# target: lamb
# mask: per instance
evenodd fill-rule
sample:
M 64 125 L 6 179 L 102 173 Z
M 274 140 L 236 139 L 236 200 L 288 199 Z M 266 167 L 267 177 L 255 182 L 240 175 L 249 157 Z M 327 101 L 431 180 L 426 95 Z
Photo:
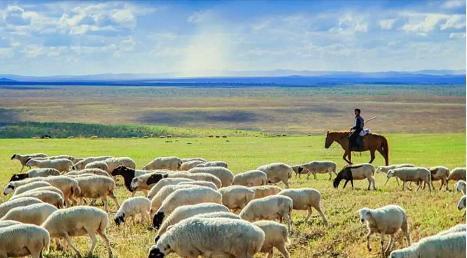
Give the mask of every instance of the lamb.
M 388 180 L 392 177 L 397 177 L 402 181 L 403 181 L 402 189 L 404 192 L 405 188 L 406 182 L 410 181 L 415 182 L 419 182 L 423 181 L 424 183 L 428 185 L 429 190 L 431 193 L 431 174 L 429 170 L 425 168 L 421 167 L 407 167 L 403 168 L 399 168 L 393 169 L 388 171 L 387 176 Z M 417 189 L 418 191 L 422 185 L 423 184 L 419 184 L 419 185 Z
M 232 185 L 233 180 L 234 176 L 232 172 L 226 168 L 222 167 L 198 167 L 191 169 L 187 172 L 190 173 L 194 174 L 201 173 L 210 174 L 219 178 L 223 187 L 229 186 Z
M 168 175 L 169 178 L 186 178 L 191 179 L 197 181 L 206 181 L 211 182 L 215 184 L 217 188 L 219 188 L 223 185 L 222 184 L 221 180 L 217 177 L 210 174 L 204 173 L 186 173 L 180 172 L 178 173 L 173 173 Z M 151 183 L 151 180 L 147 180 L 150 181 Z
M 32 191 L 25 192 L 21 194 L 14 196 L 9 200 L 13 200 L 18 199 L 25 197 L 32 197 L 37 198 L 43 201 L 44 202 L 51 204 L 57 207 L 57 208 L 61 208 L 64 207 L 64 200 L 60 194 L 54 191 L 46 190 L 41 191 L 37 190 L 36 191 L 32 190 Z
M 221 167 L 228 168 L 228 164 L 226 162 L 222 161 L 208 161 L 197 165 L 196 167 Z
M 22 172 L 25 166 L 27 166 L 26 164 L 28 160 L 34 158 L 38 158 L 47 157 L 47 154 L 41 153 L 35 153 L 33 154 L 23 154 L 25 155 L 17 154 L 13 154 L 11 158 L 11 160 L 15 160 L 14 159 L 18 160 L 21 164 L 22 166 L 20 172 Z M 30 167 L 29 165 L 28 167 Z
M 455 188 L 457 192 L 460 192 L 465 195 L 466 193 L 466 181 L 462 180 L 460 180 L 456 182 Z
M 114 194 L 116 187 L 115 181 L 111 178 L 104 176 L 100 176 L 96 175 L 94 176 L 80 177 L 76 179 L 81 190 L 77 197 L 81 199 L 83 198 L 99 199 L 98 198 L 102 199 L 104 204 L 104 208 L 108 213 L 107 195 L 115 202 L 118 208 L 119 206 L 118 201 Z
M 395 165 L 383 166 L 379 166 L 377 167 L 375 172 L 378 173 L 386 173 L 386 175 L 388 171 L 392 169 L 406 167 L 415 167 L 415 165 L 411 164 L 393 164 Z
M 229 212 L 229 209 L 223 205 L 214 203 L 200 203 L 198 204 L 190 205 L 186 205 L 178 207 L 167 217 L 161 225 L 157 233 L 158 236 L 160 236 L 165 233 L 170 226 L 174 225 L 183 220 L 197 215 L 218 212 Z M 157 243 L 158 237 L 155 239 Z
M 0 217 L 2 217 L 10 210 L 17 207 L 21 207 L 33 204 L 39 203 L 43 203 L 43 201 L 37 198 L 33 197 L 24 197 L 22 198 L 16 198 L 18 199 L 9 200 L 5 202 L 0 204 Z
M 71 170 L 73 166 L 73 162 L 68 159 L 63 159 L 45 160 L 31 159 L 25 164 L 30 167 L 47 168 L 54 168 L 61 172 L 67 172 Z
M 135 222 L 134 217 L 139 213 L 142 221 L 150 222 L 149 213 L 151 203 L 149 199 L 145 197 L 133 197 L 124 201 L 118 210 L 114 217 L 114 220 L 117 225 L 124 223 L 126 218 L 132 218 Z
M 271 185 L 266 185 L 262 186 L 257 186 L 251 187 L 249 188 L 255 191 L 255 195 L 254 199 L 262 198 L 267 196 L 274 195 L 282 191 L 283 189 L 277 186 Z
M 462 196 L 458 202 L 457 206 L 458 210 L 461 210 L 466 208 L 466 196 L 464 196 L 466 195 Z
M 195 188 L 194 187 L 196 186 L 192 185 L 180 185 L 176 184 L 178 185 L 168 185 L 161 188 L 157 193 L 151 200 L 150 208 L 150 212 L 151 216 L 159 209 L 165 199 L 173 192 L 179 189 Z
M 200 164 L 204 163 L 206 161 L 196 160 L 192 160 L 188 161 L 185 161 L 181 164 L 180 169 L 180 170 L 185 171 L 187 171 L 195 167 Z
M 298 189 L 285 189 L 277 194 L 289 197 L 293 200 L 293 209 L 298 210 L 307 210 L 308 212 L 307 216 L 305 220 L 307 222 L 310 217 L 312 212 L 312 208 L 316 209 L 322 218 L 325 225 L 329 225 L 327 219 L 322 210 L 321 201 L 321 194 L 318 190 L 311 188 L 302 188 Z
M 450 190 L 448 188 L 447 179 L 449 175 L 449 170 L 447 167 L 441 166 L 437 166 L 429 169 L 429 170 L 431 174 L 431 179 L 432 185 L 431 183 L 432 188 L 434 188 L 433 183 L 433 181 L 436 181 L 441 180 L 441 185 L 439 189 L 440 191 L 444 184 L 445 186 L 446 184 L 446 190 Z M 425 183 L 424 186 L 425 188 Z
M 258 170 L 251 170 L 235 175 L 233 181 L 233 185 L 241 185 L 251 187 L 251 186 L 255 186 L 266 185 L 267 183 L 267 174 L 262 171 Z
M 331 161 L 312 161 L 310 162 L 297 166 L 296 165 L 294 170 L 299 177 L 302 172 L 308 173 L 307 174 L 307 180 L 309 176 L 309 174 L 313 174 L 315 180 L 317 179 L 316 174 L 319 173 L 329 173 L 329 180 L 333 179 L 332 178 L 333 173 L 337 175 L 336 172 L 336 163 L 335 163 Z
M 47 186 L 51 186 L 51 184 L 45 181 L 35 181 L 18 187 L 16 189 L 14 192 L 14 195 L 20 194 L 27 191 L 41 187 Z
M 0 228 L 0 257 L 16 257 L 29 256 L 29 255 L 33 258 L 37 258 L 42 257 L 42 250 L 48 250 L 50 242 L 50 236 L 48 232 L 43 228 L 35 225 L 29 224 L 18 224 L 6 227 Z
M 160 157 L 153 160 L 144 166 L 143 169 L 146 170 L 166 169 L 171 170 L 179 170 L 182 164 L 182 160 L 177 157 L 172 156 L 170 157 Z
M 222 197 L 222 203 L 227 207 L 232 210 L 240 210 L 249 202 L 254 199 L 255 193 L 255 191 L 248 188 L 249 187 L 243 186 L 227 186 L 229 187 L 224 187 L 219 189 L 219 193 L 221 193 Z
M 112 171 L 111 170 L 111 175 L 115 177 L 118 175 L 122 176 L 124 180 L 124 184 L 127 190 L 133 193 L 133 197 L 134 196 L 134 192 L 131 188 L 131 181 L 136 177 L 144 175 L 150 172 L 149 170 L 138 170 L 131 168 L 130 168 L 123 166 L 119 166 Z
M 95 207 L 83 206 L 76 206 L 74 207 L 58 210 L 51 214 L 42 225 L 49 233 L 51 238 L 64 238 L 72 249 L 76 252 L 79 257 L 81 257 L 80 253 L 72 243 L 70 237 L 75 236 L 82 236 L 88 234 L 92 242 L 91 248 L 89 252 L 91 255 L 95 248 L 97 242 L 96 233 L 105 241 L 110 258 L 112 257 L 112 253 L 109 240 L 106 235 L 106 229 L 108 225 L 108 218 L 107 213 Z
M 454 180 L 457 181 L 462 180 L 466 181 L 466 168 L 464 167 L 460 167 L 452 169 L 448 177 L 447 182 L 448 184 L 450 180 Z
M 263 244 L 260 252 L 268 253 L 268 258 L 273 258 L 273 247 L 277 248 L 285 258 L 291 257 L 286 247 L 289 242 L 288 237 L 288 232 L 287 228 L 283 225 L 279 223 L 272 221 L 264 220 L 263 220 L 252 223 L 262 229 L 265 234 L 265 240 Z
M 60 175 L 60 173 L 57 169 L 51 168 L 35 168 L 37 169 L 32 169 L 28 171 L 25 173 L 19 174 L 15 174 L 10 178 L 10 182 L 15 181 L 23 180 L 29 178 L 40 177 L 44 177 Z
M 173 252 L 177 253 L 180 257 L 196 257 L 200 256 L 209 257 L 236 257 L 253 258 L 254 254 L 261 250 L 265 237 L 265 233 L 258 227 L 245 221 L 220 218 L 215 219 L 203 218 L 192 218 L 183 221 L 174 226 L 168 231 L 160 237 L 156 244 L 150 248 L 148 257 L 163 257 Z
M 136 164 L 134 160 L 128 157 L 116 157 L 112 158 L 109 158 L 103 161 L 107 164 L 108 168 L 107 172 L 111 173 L 113 170 L 119 166 L 123 166 L 134 169 L 136 168 Z
M 153 218 L 153 225 L 155 229 L 159 228 L 163 221 L 165 217 L 169 216 L 176 208 L 182 205 L 189 205 L 201 203 L 205 203 L 209 202 L 222 204 L 222 197 L 220 193 L 210 188 L 206 187 L 200 187 L 198 188 L 178 189 L 170 194 L 163 202 L 160 207 L 157 211 Z
M 293 171 L 291 167 L 283 163 L 272 163 L 270 164 L 264 165 L 257 168 L 257 170 L 263 171 L 267 174 L 268 182 L 274 184 L 278 182 L 283 182 L 287 189 L 288 187 L 289 189 L 288 179 L 291 178 Z
M 84 169 L 96 168 L 99 169 L 109 172 L 112 172 L 109 169 L 109 167 L 105 161 L 93 161 L 95 162 L 91 162 L 85 165 Z
M 360 218 L 361 223 L 366 223 L 368 230 L 368 234 L 366 235 L 367 241 L 367 248 L 371 252 L 370 239 L 371 234 L 376 233 L 381 233 L 381 251 L 382 257 L 386 257 L 387 253 L 391 249 L 394 242 L 394 235 L 401 229 L 410 247 L 410 241 L 409 230 L 406 213 L 404 209 L 399 206 L 395 205 L 388 205 L 383 207 L 374 209 L 367 208 L 363 208 L 358 211 Z M 391 236 L 390 241 L 386 249 L 384 249 L 384 234 L 388 234 Z
M 170 185 L 175 185 L 179 183 L 186 182 L 195 182 L 194 180 L 186 178 L 164 178 L 162 179 L 152 186 L 148 194 L 147 195 L 148 198 L 151 199 L 165 186 Z
M 344 189 L 350 180 L 353 189 L 354 189 L 353 180 L 362 180 L 366 178 L 369 182 L 368 189 L 369 191 L 372 185 L 374 190 L 376 190 L 374 175 L 374 171 L 375 171 L 374 167 L 370 164 L 361 164 L 357 165 L 345 166 L 337 175 L 333 182 L 334 188 L 338 188 L 341 180 L 346 180 L 343 187 Z
M 292 217 L 291 215 L 293 207 L 293 201 L 290 197 L 279 195 L 275 195 L 253 200 L 246 205 L 239 214 L 242 219 L 246 220 L 251 222 L 259 220 L 266 219 L 272 220 L 277 219 L 281 222 L 285 219 L 288 223 L 288 228 L 291 232 L 292 222 Z
M 153 172 L 144 174 L 133 178 L 130 184 L 130 191 L 134 192 L 135 191 L 143 191 L 146 196 L 147 191 L 151 189 L 151 187 L 161 180 L 168 177 L 168 176 L 169 175 L 162 170 L 161 171 Z
M 9 210 L 0 220 L 13 220 L 24 223 L 30 224 L 41 225 L 54 211 L 59 210 L 54 206 L 47 203 L 37 203 L 26 206 L 22 207 L 17 207 Z
M 465 258 L 466 252 L 466 236 L 465 232 L 456 232 L 448 234 L 440 235 L 436 235 L 428 237 L 422 239 L 417 243 L 409 247 L 397 250 L 391 252 L 390 258 L 407 258 L 430 257 L 438 257 L 461 258 Z
M 436 235 L 444 235 L 453 233 L 458 232 L 466 232 L 466 224 L 458 224 L 446 230 L 440 232 Z
M 102 176 L 111 177 L 110 175 L 107 171 L 97 168 L 87 168 L 87 169 L 71 171 L 63 175 L 68 176 L 79 176 L 77 177 L 87 174 L 98 175 Z
M 80 170 L 84 169 L 87 164 L 92 162 L 99 161 L 103 161 L 109 158 L 111 158 L 111 156 L 101 156 L 97 157 L 91 157 L 85 158 L 79 161 L 74 164 L 73 169 L 78 170 Z

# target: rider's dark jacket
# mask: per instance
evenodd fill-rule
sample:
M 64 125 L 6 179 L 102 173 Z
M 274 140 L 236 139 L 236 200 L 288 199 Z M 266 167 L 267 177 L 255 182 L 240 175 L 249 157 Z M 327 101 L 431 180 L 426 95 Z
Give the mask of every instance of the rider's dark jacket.
M 362 117 L 359 115 L 358 114 L 355 118 L 356 122 L 355 121 L 355 126 L 351 128 L 354 130 L 361 131 L 364 127 L 364 121 L 363 117 Z

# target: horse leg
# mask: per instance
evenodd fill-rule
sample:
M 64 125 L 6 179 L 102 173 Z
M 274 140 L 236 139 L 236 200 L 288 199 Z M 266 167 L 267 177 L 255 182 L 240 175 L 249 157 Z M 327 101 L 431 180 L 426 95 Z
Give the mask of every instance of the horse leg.
M 369 163 L 372 163 L 374 161 L 375 157 L 375 150 L 371 150 L 370 148 L 370 159 Z
M 348 164 L 352 164 L 350 163 L 352 162 L 345 157 L 349 156 L 347 151 L 346 151 L 343 156 L 344 162 L 345 160 Z
M 385 160 L 385 164 L 388 165 L 387 155 L 386 154 L 384 150 L 380 147 L 376 150 L 383 156 L 383 157 Z

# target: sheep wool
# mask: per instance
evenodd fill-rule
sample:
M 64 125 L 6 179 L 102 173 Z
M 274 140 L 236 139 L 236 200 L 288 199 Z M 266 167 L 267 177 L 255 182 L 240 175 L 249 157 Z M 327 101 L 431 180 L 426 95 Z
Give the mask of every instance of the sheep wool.
M 0 257 L 13 257 L 30 256 L 34 258 L 42 257 L 42 251 L 48 249 L 50 241 L 50 236 L 48 232 L 43 228 L 35 225 L 29 224 L 18 224 L 0 228 Z
M 139 214 L 142 220 L 148 222 L 150 221 L 149 215 L 150 205 L 151 204 L 149 199 L 145 197 L 133 197 L 124 201 L 114 216 L 114 220 L 117 225 L 124 223 L 126 218 L 132 218 L 134 221 L 134 217 Z
M 255 186 L 266 185 L 267 183 L 267 174 L 262 171 L 258 170 L 250 170 L 245 172 L 241 173 L 235 175 L 233 181 L 233 185 L 241 185 L 250 187 Z
M 54 206 L 47 203 L 38 203 L 32 204 L 27 206 L 14 208 L 8 211 L 5 216 L 2 217 L 1 220 L 13 220 L 24 223 L 30 224 L 41 225 L 54 211 L 59 210 Z
M 260 220 L 262 221 L 257 221 L 252 224 L 257 226 L 263 230 L 265 234 L 265 240 L 263 244 L 260 252 L 268 253 L 268 257 L 273 257 L 273 249 L 274 247 L 279 250 L 283 257 L 287 258 L 291 257 L 286 247 L 289 242 L 288 237 L 288 232 L 287 228 L 283 225 L 279 223 L 272 221 L 264 220 Z
M 278 195 L 282 195 L 290 197 L 293 201 L 293 209 L 298 210 L 307 210 L 308 212 L 307 216 L 305 220 L 308 221 L 312 213 L 312 208 L 316 209 L 322 218 L 325 225 L 329 224 L 328 223 L 327 219 L 322 210 L 321 199 L 321 193 L 315 189 L 311 188 L 301 188 L 299 189 L 286 189 L 281 191 Z
M 265 219 L 274 220 L 276 219 L 280 221 L 285 220 L 288 222 L 288 228 L 291 232 L 292 222 L 292 217 L 291 215 L 293 207 L 293 201 L 290 197 L 279 195 L 275 195 L 253 200 L 246 205 L 239 214 L 242 219 L 246 220 L 251 222 Z
M 189 170 L 188 173 L 196 174 L 197 173 L 203 173 L 210 174 L 220 179 L 221 182 L 223 187 L 229 186 L 232 185 L 233 180 L 234 176 L 232 172 L 228 169 L 224 167 L 218 167 L 213 166 L 209 167 L 196 167 L 192 169 Z
M 257 168 L 257 170 L 263 171 L 263 172 L 267 174 L 268 182 L 274 184 L 274 183 L 283 182 L 286 188 L 289 188 L 288 180 L 292 177 L 293 170 L 289 165 L 282 163 L 272 163 L 270 164 L 264 165 Z
M 12 199 L 14 200 L 9 200 L 5 202 L 0 204 L 0 217 L 2 217 L 10 210 L 14 208 L 19 207 L 25 206 L 37 203 L 43 203 L 43 201 L 37 198 L 33 197 L 21 197 L 23 198 Z
M 234 186 L 230 186 L 221 188 L 218 190 L 220 194 L 221 192 L 222 198 L 222 203 L 230 209 L 233 210 L 237 210 L 241 209 L 249 202 L 254 199 L 255 193 L 255 191 L 245 186 L 242 186 L 236 185 Z

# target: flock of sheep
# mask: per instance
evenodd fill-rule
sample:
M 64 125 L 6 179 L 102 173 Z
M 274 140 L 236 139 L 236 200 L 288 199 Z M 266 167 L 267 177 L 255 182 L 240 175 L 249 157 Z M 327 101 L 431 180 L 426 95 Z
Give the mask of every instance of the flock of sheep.
M 208 161 L 202 158 L 159 157 L 138 170 L 132 158 L 103 156 L 99 157 L 77 158 L 68 155 L 50 156 L 41 153 L 26 155 L 14 154 L 11 158 L 19 161 L 23 167 L 36 167 L 26 172 L 13 175 L 3 191 L 5 195 L 11 194 L 11 198 L 0 205 L 0 257 L 15 257 L 24 256 L 41 257 L 44 250 L 48 250 L 51 238 L 56 240 L 57 248 L 61 248 L 63 239 L 80 257 L 80 252 L 71 242 L 71 237 L 88 235 L 92 242 L 90 254 L 95 250 L 98 236 L 104 240 L 110 258 L 113 253 L 105 230 L 109 224 L 107 198 L 111 198 L 118 208 L 113 218 L 117 225 L 140 219 L 141 223 L 151 224 L 157 232 L 154 245 L 149 248 L 149 257 L 163 257 L 173 252 L 182 257 L 252 257 L 259 252 L 266 253 L 272 258 L 274 247 L 285 257 L 290 257 L 287 248 L 289 232 L 293 231 L 292 210 L 307 210 L 307 221 L 313 209 L 317 210 L 325 226 L 329 224 L 323 209 L 320 191 L 312 188 L 289 189 L 289 181 L 294 173 L 298 176 L 306 174 L 328 173 L 331 180 L 334 173 L 333 186 L 337 188 L 341 180 L 345 180 L 344 188 L 350 180 L 353 189 L 353 180 L 368 179 L 368 189 L 376 189 L 374 172 L 386 173 L 388 180 L 393 177 L 402 181 L 404 190 L 408 181 L 431 191 L 434 181 L 439 180 L 448 189 L 449 180 L 457 181 L 455 188 L 464 194 L 458 204 L 458 209 L 465 209 L 466 175 L 465 168 L 448 169 L 444 167 L 424 168 L 406 164 L 379 167 L 375 169 L 371 164 L 348 165 L 336 174 L 336 163 L 328 161 L 318 161 L 292 166 L 282 163 L 273 163 L 261 166 L 253 170 L 234 175 L 223 161 Z M 461 224 L 433 236 L 427 237 L 414 244 L 410 240 L 408 218 L 404 209 L 395 204 L 373 209 L 363 208 L 358 211 L 361 222 L 368 226 L 367 242 L 370 251 L 370 237 L 374 232 L 381 235 L 381 257 L 465 257 L 466 227 Z M 133 195 L 120 204 L 114 194 L 117 186 L 115 179 L 123 178 L 123 185 Z M 394 234 L 402 230 L 409 247 L 393 251 Z M 92 206 L 99 199 L 103 201 L 104 210 Z M 391 238 L 386 248 L 383 241 L 387 233 Z M 284 183 L 286 190 L 274 185 L 280 182 Z M 141 191 L 145 196 L 134 196 Z

